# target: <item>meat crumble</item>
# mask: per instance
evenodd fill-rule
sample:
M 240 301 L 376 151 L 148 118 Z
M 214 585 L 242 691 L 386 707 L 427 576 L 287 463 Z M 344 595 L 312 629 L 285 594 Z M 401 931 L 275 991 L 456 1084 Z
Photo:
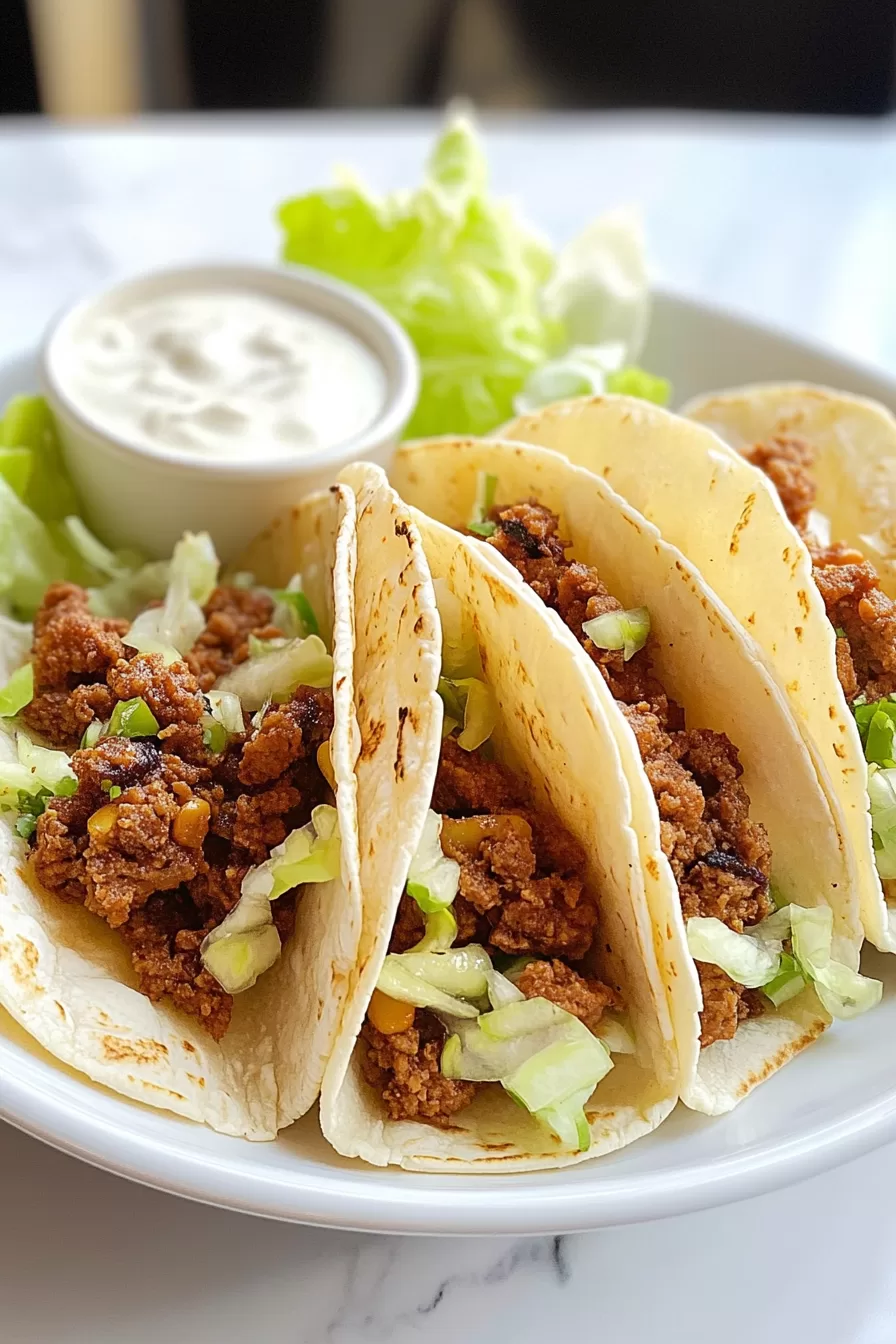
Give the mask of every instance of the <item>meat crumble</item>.
M 764 826 L 750 817 L 750 801 L 742 782 L 737 749 L 723 733 L 686 728 L 682 709 L 670 699 L 652 672 L 649 644 L 626 660 L 623 652 L 598 648 L 583 631 L 585 621 L 624 608 L 605 586 L 596 568 L 566 557 L 570 543 L 559 536 L 559 518 L 535 500 L 492 511 L 497 528 L 489 540 L 547 605 L 556 610 L 596 665 L 633 730 L 659 812 L 662 847 L 678 883 L 683 916 L 713 916 L 738 932 L 763 919 L 774 908 L 769 893 L 771 851 Z M 734 1037 L 739 1021 L 762 1010 L 762 1000 L 714 966 L 697 962 L 704 1002 L 701 1018 L 701 1044 Z
M 869 703 L 896 692 L 896 604 L 881 588 L 876 570 L 860 551 L 841 542 L 821 546 L 809 531 L 810 512 L 815 503 L 817 490 L 813 475 L 816 454 L 811 444 L 795 436 L 778 436 L 750 448 L 743 456 L 762 470 L 777 489 L 785 512 L 808 546 L 813 564 L 813 575 L 830 620 L 837 632 L 837 673 L 844 693 L 850 705 L 862 695 Z
M 618 991 L 576 968 L 592 947 L 597 931 L 597 911 L 584 885 L 585 856 L 580 845 L 552 815 L 533 805 L 527 784 L 506 767 L 486 757 L 482 750 L 466 752 L 449 736 L 443 742 L 431 807 L 442 815 L 441 849 L 460 864 L 459 888 L 453 907 L 458 926 L 455 946 L 478 943 L 494 956 L 547 958 L 526 964 L 518 978 L 518 986 L 527 998 L 545 997 L 595 1028 L 605 1010 L 623 1006 Z M 363 1032 L 362 1070 L 368 1082 L 379 1092 L 391 1119 L 422 1119 L 443 1126 L 472 1101 L 481 1084 L 446 1079 L 438 1069 L 446 1033 L 440 1021 L 426 1010 L 416 1009 L 412 1027 L 390 1035 L 378 1030 L 368 1019 Z M 391 937 L 390 952 L 408 951 L 423 935 L 423 918 L 414 900 L 405 891 Z
M 286 704 L 271 705 L 256 728 L 247 721 L 218 754 L 205 743 L 203 723 L 210 709 L 203 693 L 224 672 L 247 656 L 248 634 L 280 635 L 269 623 L 272 605 L 268 596 L 237 588 L 216 587 L 204 609 L 207 623 L 191 653 L 167 666 L 161 655 L 137 653 L 127 646 L 128 622 L 93 617 L 85 590 L 58 583 L 49 588 L 36 618 L 33 651 L 35 696 L 22 717 L 50 746 L 70 751 L 78 788 L 71 797 L 50 797 L 33 833 L 31 863 L 44 888 L 64 900 L 81 904 L 119 932 L 129 951 L 140 988 L 153 1002 L 164 998 L 199 1021 L 216 1040 L 227 1031 L 233 1000 L 201 964 L 200 943 L 238 901 L 242 877 L 331 795 L 314 756 L 334 727 L 331 692 L 299 686 Z M 117 703 L 142 698 L 160 725 L 156 737 L 101 736 L 92 746 L 78 746 L 88 724 L 107 721 Z M 274 903 L 274 920 L 283 938 L 293 931 L 295 892 Z

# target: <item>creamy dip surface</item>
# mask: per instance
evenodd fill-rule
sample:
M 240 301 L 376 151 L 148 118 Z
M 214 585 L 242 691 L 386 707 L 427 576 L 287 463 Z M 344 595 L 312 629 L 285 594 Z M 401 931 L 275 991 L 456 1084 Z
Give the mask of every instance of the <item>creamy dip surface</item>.
M 387 393 L 384 368 L 370 349 L 352 333 L 319 315 L 253 289 L 214 289 L 182 290 L 132 302 L 119 301 L 113 311 L 88 314 L 68 349 L 60 375 L 71 398 L 108 432 L 151 448 L 182 449 L 220 459 L 285 459 L 344 442 L 368 427 L 383 409 Z

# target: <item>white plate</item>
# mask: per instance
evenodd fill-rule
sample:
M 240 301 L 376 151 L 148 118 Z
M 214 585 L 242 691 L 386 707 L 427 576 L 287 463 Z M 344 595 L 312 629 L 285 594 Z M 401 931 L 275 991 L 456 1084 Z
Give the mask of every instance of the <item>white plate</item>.
M 523 1234 L 561 1232 L 657 1218 L 755 1195 L 835 1165 L 896 1137 L 896 1071 L 892 1047 L 896 1034 L 896 959 L 868 955 L 864 969 L 884 978 L 888 987 L 881 1008 L 855 1022 L 835 1027 L 725 1118 L 707 1119 L 679 1109 L 657 1132 L 614 1157 L 558 1172 L 486 1177 L 417 1175 L 340 1160 L 320 1138 L 313 1114 L 283 1134 L 275 1144 L 251 1145 L 127 1102 L 65 1070 L 33 1046 L 9 1018 L 0 1012 L 0 1116 L 60 1149 L 137 1181 L 205 1202 L 282 1219 L 336 1227 L 394 1232 Z M 762 328 L 669 295 L 659 295 L 645 365 L 672 377 L 678 401 L 709 388 L 766 378 L 822 380 L 896 404 L 896 383 Z M 33 383 L 30 359 L 0 368 L 0 399 Z

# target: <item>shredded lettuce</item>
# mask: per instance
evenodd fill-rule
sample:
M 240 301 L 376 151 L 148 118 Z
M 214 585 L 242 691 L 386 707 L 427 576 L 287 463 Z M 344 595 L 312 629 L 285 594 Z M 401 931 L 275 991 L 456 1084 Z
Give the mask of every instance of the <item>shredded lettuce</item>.
M 441 1012 L 451 1018 L 477 1018 L 480 1012 L 476 1006 L 454 996 L 414 972 L 405 965 L 405 959 L 409 954 L 388 954 L 377 980 L 377 988 L 389 997 L 419 1007 Z
M 497 723 L 497 707 L 494 695 L 485 682 L 477 678 L 466 678 L 455 681 L 441 676 L 438 685 L 438 692 L 443 702 L 445 713 L 443 721 L 443 738 L 461 727 L 457 738 L 458 744 L 466 751 L 473 751 L 483 744 L 491 735 Z
M 6 684 L 0 690 L 0 717 L 5 718 L 15 716 L 30 703 L 34 695 L 34 682 L 33 665 L 29 661 L 13 672 Z
M 484 433 L 510 418 L 515 400 L 538 369 L 570 347 L 615 342 L 620 351 L 615 370 L 637 358 L 650 314 L 641 225 L 632 213 L 618 210 L 597 220 L 555 258 L 547 244 L 508 205 L 490 195 L 486 159 L 469 116 L 455 112 L 450 117 L 427 162 L 423 183 L 415 190 L 377 197 L 347 175 L 335 186 L 286 201 L 278 211 L 284 261 L 309 265 L 354 284 L 377 299 L 405 327 L 419 354 L 422 377 L 420 398 L 407 432 L 411 436 Z
M 303 637 L 321 634 L 320 625 L 309 599 L 303 590 L 302 577 L 296 573 L 290 580 L 285 589 L 271 591 L 275 604 L 272 616 L 272 624 L 283 630 L 287 637 Z
M 443 853 L 440 840 L 442 825 L 441 815 L 429 809 L 418 846 L 409 866 L 406 889 L 424 914 L 432 914 L 453 904 L 457 892 L 460 874 L 460 865 Z
M 457 921 L 449 906 L 425 915 L 425 926 L 423 938 L 409 950 L 413 952 L 442 952 L 450 949 L 457 935 Z
M 671 395 L 671 384 L 667 379 L 650 373 L 636 365 L 627 365 L 607 375 L 605 390 L 609 393 L 631 396 L 661 406 L 668 405 Z
M 267 701 L 286 701 L 299 684 L 320 688 L 331 686 L 333 673 L 333 660 L 319 636 L 311 635 L 304 639 L 297 638 L 288 641 L 283 645 L 237 665 L 218 682 L 215 689 L 232 693 L 240 699 L 243 709 L 251 711 L 260 709 Z
M 163 606 L 142 611 L 133 621 L 125 637 L 125 643 L 141 652 L 158 653 L 170 658 L 170 649 L 184 655 L 192 648 L 206 624 L 201 605 L 207 601 L 217 582 L 218 562 L 211 539 L 207 533 L 194 534 L 187 532 L 175 546 L 168 573 L 168 583 Z
M 880 876 L 883 880 L 896 879 L 896 767 L 882 768 L 874 764 L 869 764 L 867 785 L 876 864 Z
M 473 625 L 461 602 L 449 587 L 446 580 L 439 578 L 433 581 L 442 634 L 442 675 L 449 680 L 460 680 L 481 675 L 481 662 Z
M 251 988 L 259 977 L 277 961 L 281 948 L 280 938 L 273 921 L 271 902 L 301 883 L 332 881 L 340 872 L 340 839 L 336 809 L 326 804 L 313 809 L 311 821 L 305 826 L 291 833 L 283 843 L 275 848 L 264 863 L 249 871 L 243 879 L 239 901 L 220 924 L 207 935 L 200 947 L 201 963 L 229 994 L 237 994 Z
M 693 917 L 687 921 L 688 946 L 694 959 L 717 965 L 733 979 L 748 988 L 761 988 L 777 1007 L 798 994 L 811 981 L 823 1006 L 834 1018 L 850 1018 L 868 1010 L 879 1002 L 882 994 L 882 982 L 864 976 L 832 958 L 833 912 L 829 906 L 805 907 L 789 903 L 741 935 L 714 918 Z M 783 950 L 782 943 L 789 938 L 792 944 L 792 955 Z
M 497 476 L 480 470 L 477 475 L 476 493 L 470 519 L 467 524 L 468 530 L 482 537 L 487 538 L 493 535 L 497 525 L 488 519 L 488 515 L 493 507 L 497 488 Z
M 597 647 L 610 650 L 622 650 L 625 662 L 643 648 L 650 632 L 650 616 L 646 607 L 633 609 L 607 612 L 583 623 L 582 630 Z

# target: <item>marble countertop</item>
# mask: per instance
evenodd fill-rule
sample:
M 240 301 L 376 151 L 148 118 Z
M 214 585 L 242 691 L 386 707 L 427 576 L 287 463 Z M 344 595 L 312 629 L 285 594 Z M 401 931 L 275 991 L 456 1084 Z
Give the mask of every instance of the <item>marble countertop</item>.
M 243 1344 L 247 1338 L 289 1344 L 444 1341 L 484 1344 L 499 1335 L 525 1343 L 558 1328 L 629 1340 L 660 1338 L 707 1344 L 721 1334 L 731 1344 L 778 1336 L 830 1344 L 882 1344 L 893 1339 L 896 1292 L 896 1148 L 889 1148 L 792 1189 L 728 1208 L 657 1223 L 567 1238 L 434 1240 L 372 1237 L 282 1226 L 202 1208 L 100 1174 L 0 1125 L 0 1322 L 3 1344 L 144 1344 L 191 1339 Z M 487 128 L 494 178 L 559 243 L 608 204 L 638 200 L 645 211 L 657 277 L 669 285 L 807 334 L 890 371 L 896 368 L 896 125 L 722 118 L 579 117 L 494 120 Z M 120 273 L 201 257 L 270 259 L 277 248 L 271 209 L 282 196 L 325 181 L 334 162 L 355 162 L 369 181 L 385 187 L 414 181 L 433 126 L 428 118 L 322 116 L 161 121 L 116 131 L 59 131 L 32 123 L 6 122 L 0 136 L 0 362 L 33 346 L 55 309 Z

